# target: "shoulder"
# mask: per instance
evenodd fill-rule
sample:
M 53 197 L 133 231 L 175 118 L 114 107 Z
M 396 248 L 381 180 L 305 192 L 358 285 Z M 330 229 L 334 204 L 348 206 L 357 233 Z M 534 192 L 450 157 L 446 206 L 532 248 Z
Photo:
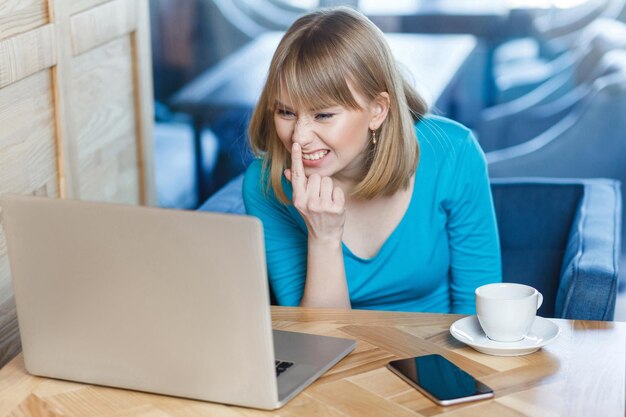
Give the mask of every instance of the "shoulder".
M 426 114 L 420 121 L 416 123 L 416 127 L 419 131 L 423 131 L 429 127 L 436 127 L 444 130 L 450 133 L 460 135 L 467 134 L 471 133 L 471 130 L 462 124 L 446 117 L 432 114 Z
M 415 125 L 416 133 L 422 157 L 432 157 L 441 161 L 446 160 L 454 164 L 467 153 L 482 156 L 482 151 L 471 130 L 462 124 L 447 118 L 435 115 L 427 115 Z
M 245 172 L 245 178 L 244 183 L 249 181 L 253 179 L 260 180 L 263 167 L 263 160 L 256 158 L 251 163 L 248 167 Z
M 418 165 L 418 173 L 423 177 L 435 177 L 441 184 L 451 184 L 458 175 L 468 175 L 472 178 L 486 170 L 486 160 L 483 152 L 470 129 L 459 123 L 441 116 L 427 115 L 415 125 L 417 138 L 420 148 L 420 159 Z
M 260 193 L 265 187 L 267 179 L 267 172 L 265 171 L 263 159 L 257 159 L 259 158 L 253 160 L 244 173 L 243 188 L 244 195 L 247 193 Z
M 429 114 L 424 117 L 415 125 L 416 133 L 420 145 L 436 145 L 457 148 L 461 148 L 475 142 L 473 135 L 471 130 L 462 124 L 447 118 L 440 116 Z

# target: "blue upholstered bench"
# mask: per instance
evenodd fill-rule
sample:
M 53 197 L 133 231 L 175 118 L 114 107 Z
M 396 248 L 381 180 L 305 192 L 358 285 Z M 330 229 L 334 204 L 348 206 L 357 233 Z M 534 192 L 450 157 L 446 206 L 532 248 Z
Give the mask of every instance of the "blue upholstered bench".
M 538 313 L 543 316 L 573 319 L 600 320 L 613 320 L 617 288 L 618 260 L 620 249 L 621 204 L 620 185 L 618 181 L 603 179 L 566 179 L 510 178 L 492 180 L 492 189 L 501 243 L 503 275 L 505 281 L 526 283 L 539 289 L 544 294 L 544 302 Z M 241 214 L 245 213 L 242 197 L 242 175 L 230 182 L 201 206 L 199 210 Z

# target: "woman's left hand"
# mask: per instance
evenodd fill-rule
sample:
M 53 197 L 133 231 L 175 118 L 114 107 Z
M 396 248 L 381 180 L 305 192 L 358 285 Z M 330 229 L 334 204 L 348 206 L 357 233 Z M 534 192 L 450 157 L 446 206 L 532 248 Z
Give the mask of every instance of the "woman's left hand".
M 329 244 L 341 245 L 345 220 L 345 202 L 343 190 L 335 185 L 331 177 L 323 177 L 317 174 L 306 176 L 304 170 L 302 159 L 302 153 L 299 144 L 294 143 L 292 147 L 292 159 L 291 170 L 285 170 L 285 176 L 292 183 L 293 191 L 293 204 L 305 221 L 309 232 L 309 239 L 324 244 Z

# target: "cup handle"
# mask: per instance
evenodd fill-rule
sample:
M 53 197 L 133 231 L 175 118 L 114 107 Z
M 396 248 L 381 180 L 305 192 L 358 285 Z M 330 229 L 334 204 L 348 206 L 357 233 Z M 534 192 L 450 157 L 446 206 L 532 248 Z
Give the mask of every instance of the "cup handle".
M 538 310 L 541 306 L 543 302 L 543 297 L 541 293 L 537 291 L 538 297 L 537 308 Z

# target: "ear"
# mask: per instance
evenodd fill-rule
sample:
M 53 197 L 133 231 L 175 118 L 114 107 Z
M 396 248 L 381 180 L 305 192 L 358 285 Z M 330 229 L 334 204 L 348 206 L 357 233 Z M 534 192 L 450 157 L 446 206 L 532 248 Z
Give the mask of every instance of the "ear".
M 370 102 L 369 108 L 371 116 L 369 127 L 371 130 L 375 130 L 379 128 L 382 124 L 386 118 L 388 114 L 390 105 L 390 100 L 388 92 L 381 92 L 375 99 Z

